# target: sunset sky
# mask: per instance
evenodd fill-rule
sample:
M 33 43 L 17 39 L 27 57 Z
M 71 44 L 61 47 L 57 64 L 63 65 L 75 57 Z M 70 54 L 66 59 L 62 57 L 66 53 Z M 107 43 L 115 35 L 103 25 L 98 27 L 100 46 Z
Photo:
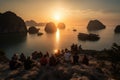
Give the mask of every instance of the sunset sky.
M 77 24 L 86 24 L 89 20 L 94 19 L 98 19 L 102 21 L 103 23 L 108 24 L 116 24 L 116 25 L 120 23 L 120 0 L 0 0 L 0 12 L 2 13 L 6 11 L 12 11 L 16 13 L 16 14 L 20 16 L 25 20 L 30 20 L 32 19 L 38 22 L 45 22 L 54 21 L 70 23 Z

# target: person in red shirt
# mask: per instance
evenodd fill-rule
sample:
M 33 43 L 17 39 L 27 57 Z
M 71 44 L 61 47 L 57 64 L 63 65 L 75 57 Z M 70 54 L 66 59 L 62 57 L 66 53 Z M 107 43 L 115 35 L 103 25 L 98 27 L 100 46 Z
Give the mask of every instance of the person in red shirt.
M 40 63 L 42 66 L 46 66 L 48 63 L 47 55 L 45 55 L 40 59 Z

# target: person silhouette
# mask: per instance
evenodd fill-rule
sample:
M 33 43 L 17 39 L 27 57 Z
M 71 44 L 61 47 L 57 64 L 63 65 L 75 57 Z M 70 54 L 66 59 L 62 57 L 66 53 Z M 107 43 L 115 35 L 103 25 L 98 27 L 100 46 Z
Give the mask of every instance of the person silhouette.
M 79 57 L 77 53 L 76 52 L 73 56 L 73 64 L 79 64 Z
M 89 65 L 89 60 L 87 56 L 85 55 L 84 54 L 82 61 L 83 64 L 88 65 Z

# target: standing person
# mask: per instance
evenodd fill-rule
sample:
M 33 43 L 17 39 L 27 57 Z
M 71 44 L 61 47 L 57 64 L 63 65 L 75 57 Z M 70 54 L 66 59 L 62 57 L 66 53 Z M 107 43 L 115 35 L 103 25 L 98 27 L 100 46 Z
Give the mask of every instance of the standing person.
M 89 65 L 89 60 L 87 56 L 85 54 L 82 61 L 83 64 L 88 65 Z
M 46 57 L 49 57 L 49 54 L 47 50 L 46 55 Z
M 65 52 L 62 48 L 61 53 L 62 57 L 63 56 Z
M 76 52 L 73 56 L 73 64 L 79 64 L 79 57 L 77 53 Z
M 81 45 L 79 45 L 79 51 L 81 54 L 82 50 L 83 50 Z
M 67 63 L 71 62 L 70 61 L 70 55 L 71 57 L 70 51 L 66 51 L 64 55 L 64 58 Z
M 74 42 L 71 46 L 71 51 L 74 51 L 74 45 L 75 47 Z

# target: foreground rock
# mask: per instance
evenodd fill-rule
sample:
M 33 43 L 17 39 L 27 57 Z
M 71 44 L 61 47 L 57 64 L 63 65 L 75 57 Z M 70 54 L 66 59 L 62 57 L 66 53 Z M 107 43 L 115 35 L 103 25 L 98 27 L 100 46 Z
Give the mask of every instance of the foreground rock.
M 89 40 L 90 41 L 96 41 L 100 39 L 100 37 L 99 36 L 95 34 L 91 34 L 79 33 L 78 35 L 78 39 L 82 40 L 83 41 Z
M 57 31 L 57 29 L 54 23 L 52 22 L 48 22 L 50 23 L 47 23 L 45 27 L 45 31 L 48 33 L 53 33 Z
M 60 29 L 65 29 L 65 24 L 63 23 L 59 23 L 57 27 Z
M 14 13 L 10 11 L 6 11 L 8 12 L 2 13 L 0 15 L 0 34 L 14 33 L 25 33 L 26 34 L 27 33 L 27 29 L 24 21 L 21 17 L 18 16 Z
M 98 30 L 105 29 L 105 25 L 98 20 L 92 20 L 88 23 L 87 28 L 89 30 Z
M 106 50 L 108 49 L 100 51 L 92 50 L 85 50 L 83 49 L 81 54 L 78 50 L 79 58 L 80 56 L 79 64 L 74 65 L 70 63 L 64 62 L 63 59 L 65 59 L 61 56 L 59 65 L 53 66 L 48 66 L 50 65 L 44 66 L 35 66 L 29 70 L 25 70 L 23 66 L 15 70 L 10 70 L 8 64 L 9 66 L 8 62 L 6 63 L 0 63 L 0 80 L 120 80 L 120 76 L 119 78 L 120 72 L 120 53 L 119 55 L 120 50 L 120 46 L 115 43 L 114 43 L 111 50 Z M 89 60 L 89 65 L 82 64 L 81 60 L 84 54 L 86 54 L 88 56 Z M 0 55 L 4 55 L 5 53 L 1 52 L 3 53 L 0 52 L 1 53 Z M 4 62 L 2 61 L 0 60 L 0 62 Z
M 76 65 L 74 65 L 66 63 L 59 64 L 56 66 L 42 66 L 38 67 L 36 66 L 29 70 L 25 70 L 24 67 L 19 68 L 15 70 L 10 70 L 8 65 L 9 65 L 8 63 L 0 64 L 0 79 L 3 80 L 80 80 L 78 79 L 87 80 L 105 80 L 109 78 L 109 75 L 106 75 L 106 72 L 99 67 L 96 60 L 94 59 L 92 60 L 91 58 L 90 65 L 88 66 L 82 64 Z M 108 65 L 103 64 L 106 66 Z
M 0 50 L 0 63 L 5 63 L 9 61 L 10 60 L 6 57 L 5 52 L 4 52 Z
M 31 26 L 28 30 L 29 33 L 32 34 L 38 33 L 39 29 L 35 28 L 37 27 Z
M 120 25 L 117 25 L 115 29 L 114 30 L 115 33 L 120 33 Z

